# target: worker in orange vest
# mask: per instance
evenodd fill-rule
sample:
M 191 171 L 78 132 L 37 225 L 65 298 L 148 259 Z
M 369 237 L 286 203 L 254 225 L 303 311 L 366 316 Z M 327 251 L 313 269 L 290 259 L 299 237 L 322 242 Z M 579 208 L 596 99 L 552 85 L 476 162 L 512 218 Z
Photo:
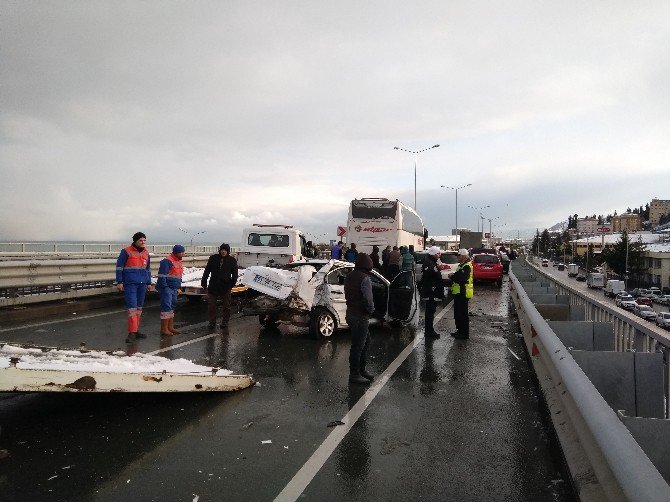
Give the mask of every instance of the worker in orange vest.
M 125 343 L 131 343 L 136 339 L 147 337 L 139 331 L 139 325 L 146 293 L 152 290 L 150 268 L 150 260 L 149 253 L 145 246 L 146 240 L 146 235 L 140 231 L 133 235 L 133 243 L 121 251 L 116 264 L 116 275 L 117 289 L 123 292 L 128 310 L 128 335 Z
M 161 310 L 160 316 L 161 320 L 161 335 L 169 336 L 181 333 L 174 328 L 174 313 L 177 301 L 179 289 L 181 286 L 183 271 L 183 267 L 182 260 L 185 253 L 185 247 L 178 244 L 173 247 L 171 254 L 160 262 L 157 283 L 157 288 L 160 296 Z

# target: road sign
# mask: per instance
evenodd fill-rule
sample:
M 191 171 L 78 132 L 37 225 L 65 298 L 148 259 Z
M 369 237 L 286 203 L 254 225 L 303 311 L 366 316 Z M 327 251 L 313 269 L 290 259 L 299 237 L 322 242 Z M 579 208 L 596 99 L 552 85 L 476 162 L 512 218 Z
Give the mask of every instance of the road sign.
M 337 236 L 339 237 L 343 237 L 346 233 L 346 228 L 342 227 L 343 226 L 338 226 L 337 229 Z
M 599 227 L 595 230 L 599 233 L 607 233 L 611 232 L 611 228 L 609 227 Z

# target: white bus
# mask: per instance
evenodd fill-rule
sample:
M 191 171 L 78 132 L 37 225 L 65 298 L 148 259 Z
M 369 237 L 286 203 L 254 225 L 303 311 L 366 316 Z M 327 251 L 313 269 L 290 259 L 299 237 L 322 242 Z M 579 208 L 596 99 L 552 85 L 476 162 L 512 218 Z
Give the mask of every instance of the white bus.
M 406 246 L 413 245 L 415 251 L 423 250 L 428 232 L 424 227 L 421 217 L 411 208 L 396 200 L 391 200 L 384 198 L 364 198 L 352 200 L 350 205 L 347 226 L 347 244 L 355 243 L 358 251 L 370 253 L 373 245 L 378 245 L 381 252 L 387 245 L 396 246 Z

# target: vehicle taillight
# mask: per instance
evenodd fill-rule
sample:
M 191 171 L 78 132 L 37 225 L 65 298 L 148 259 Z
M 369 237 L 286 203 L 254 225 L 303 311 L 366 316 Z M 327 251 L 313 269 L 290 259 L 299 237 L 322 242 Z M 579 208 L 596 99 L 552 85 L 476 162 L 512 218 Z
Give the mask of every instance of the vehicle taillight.
M 440 264 L 439 266 L 440 270 L 450 270 L 450 266 L 446 264 Z

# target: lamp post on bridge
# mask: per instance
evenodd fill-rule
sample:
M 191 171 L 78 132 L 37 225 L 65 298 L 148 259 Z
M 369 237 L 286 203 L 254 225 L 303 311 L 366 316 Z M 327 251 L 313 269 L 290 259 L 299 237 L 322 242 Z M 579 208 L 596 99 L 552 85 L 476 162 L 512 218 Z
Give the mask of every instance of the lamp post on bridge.
M 469 208 L 473 209 L 478 212 L 477 225 L 478 225 L 477 230 L 479 232 L 479 221 L 480 217 L 483 220 L 483 217 L 481 213 L 481 210 L 492 207 L 489 205 L 478 207 L 468 205 Z M 482 223 L 482 227 L 481 231 L 483 234 L 484 229 L 483 226 L 483 222 Z
M 181 228 L 177 228 L 181 231 L 187 234 L 190 238 L 190 243 L 191 249 L 193 246 L 193 238 L 197 236 L 198 235 L 206 233 L 206 230 L 201 231 L 196 233 L 191 233 L 186 230 L 185 230 Z
M 418 151 L 414 151 L 407 149 L 395 146 L 393 150 L 399 150 L 410 153 L 414 155 L 414 210 L 417 211 L 417 195 L 416 197 L 417 192 L 416 188 L 417 172 L 417 166 L 418 154 L 431 149 L 436 148 L 440 146 L 438 143 L 432 146 Z
M 447 188 L 455 191 L 455 229 L 457 240 L 457 244 L 460 245 L 460 242 L 458 226 L 458 190 L 469 187 L 473 184 L 469 183 L 463 186 L 455 187 L 450 187 L 441 185 L 442 188 Z

